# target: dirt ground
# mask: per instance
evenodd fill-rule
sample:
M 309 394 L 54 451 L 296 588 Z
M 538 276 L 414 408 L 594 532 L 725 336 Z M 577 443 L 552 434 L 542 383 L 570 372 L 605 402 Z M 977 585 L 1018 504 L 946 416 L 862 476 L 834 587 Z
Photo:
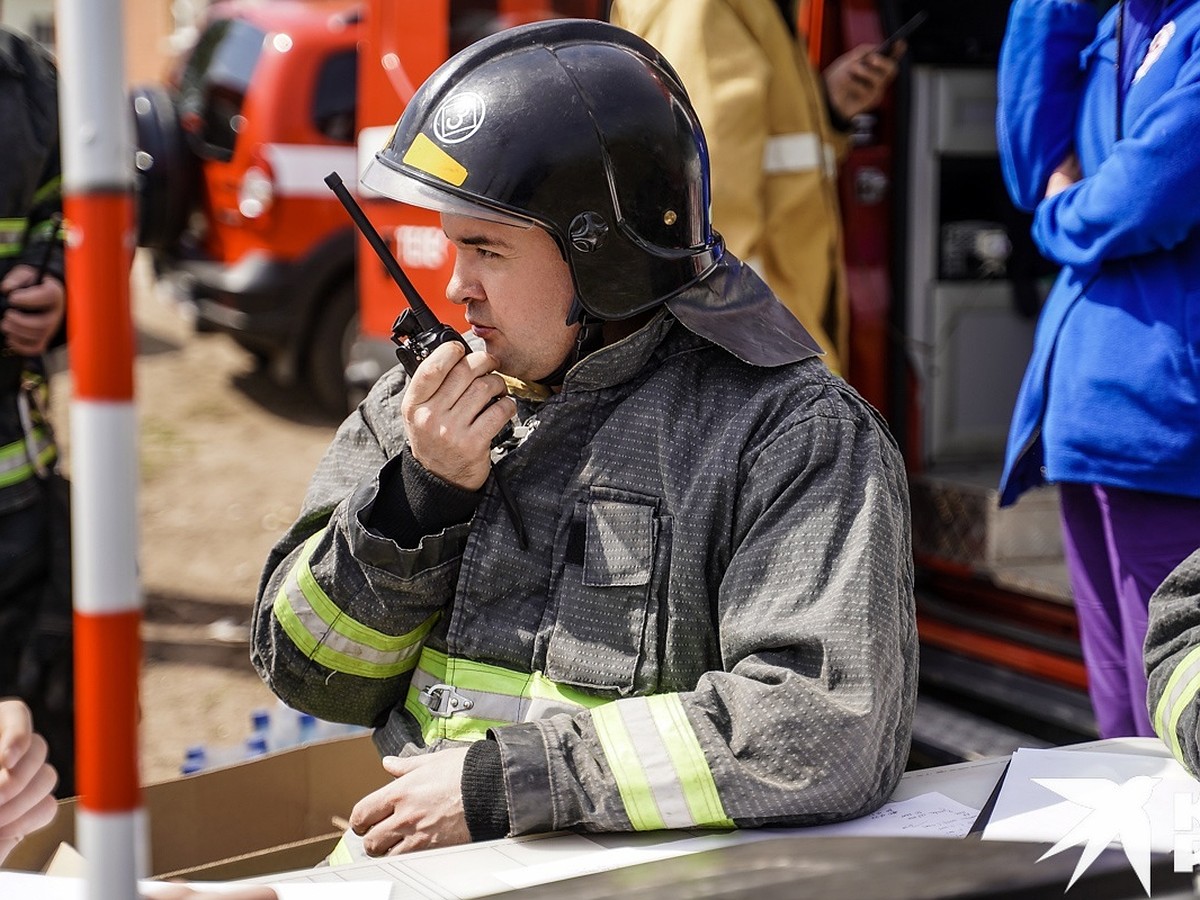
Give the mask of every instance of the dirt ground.
M 299 393 L 278 388 L 228 336 L 196 333 L 180 311 L 154 292 L 147 260 L 139 256 L 134 268 L 133 301 L 138 338 L 135 391 L 139 425 L 140 487 L 140 568 L 145 605 L 143 633 L 145 656 L 142 683 L 142 774 L 146 784 L 177 775 L 186 747 L 194 743 L 229 744 L 240 742 L 248 732 L 250 711 L 276 702 L 248 663 L 247 624 L 262 565 L 269 549 L 297 513 L 309 478 L 338 423 L 315 412 Z M 69 371 L 53 376 L 53 414 L 70 472 Z

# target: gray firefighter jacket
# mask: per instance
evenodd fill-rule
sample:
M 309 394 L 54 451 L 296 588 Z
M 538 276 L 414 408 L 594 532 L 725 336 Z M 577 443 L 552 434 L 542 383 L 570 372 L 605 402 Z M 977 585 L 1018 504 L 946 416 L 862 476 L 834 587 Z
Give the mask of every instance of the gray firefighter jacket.
M 299 518 L 270 554 L 255 609 L 252 660 L 265 681 L 284 702 L 322 717 L 377 726 L 376 742 L 382 752 L 408 754 L 489 736 L 499 744 L 512 834 L 571 828 L 611 831 L 828 822 L 866 814 L 887 799 L 906 765 L 918 679 L 907 486 L 900 453 L 870 406 L 806 350 L 773 367 L 749 364 L 700 333 L 734 309 L 761 325 L 782 308 L 757 276 L 728 256 L 715 273 L 660 310 L 641 330 L 584 358 L 570 370 L 559 392 L 538 405 L 519 403 L 525 438 L 497 461 L 472 518 L 402 546 L 368 527 L 375 505 L 396 503 L 387 471 L 406 445 L 399 403 L 404 374 L 394 369 L 342 425 L 313 478 Z M 495 481 L 503 478 L 528 537 L 526 550 Z
M 1200 777 L 1200 636 L 1200 549 L 1196 550 L 1172 572 L 1150 599 L 1144 654 L 1148 685 L 1148 708 L 1154 730 L 1176 757 L 1194 776 Z

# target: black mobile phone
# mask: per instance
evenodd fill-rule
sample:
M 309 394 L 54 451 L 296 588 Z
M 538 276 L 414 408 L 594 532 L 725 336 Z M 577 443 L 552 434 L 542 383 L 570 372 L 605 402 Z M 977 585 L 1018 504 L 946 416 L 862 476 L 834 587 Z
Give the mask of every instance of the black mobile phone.
M 910 35 L 929 17 L 925 10 L 919 11 L 889 36 L 873 51 L 882 55 L 890 55 L 895 44 L 899 41 L 905 39 Z

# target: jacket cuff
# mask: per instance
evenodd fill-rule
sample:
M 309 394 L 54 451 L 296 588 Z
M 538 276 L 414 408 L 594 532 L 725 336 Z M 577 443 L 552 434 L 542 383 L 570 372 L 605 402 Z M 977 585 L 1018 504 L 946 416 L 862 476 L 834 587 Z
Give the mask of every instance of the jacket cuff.
M 444 481 L 424 468 L 413 456 L 409 448 L 405 447 L 398 456 L 385 463 L 379 473 L 379 492 L 365 523 L 369 529 L 384 537 L 392 539 L 401 547 L 417 547 L 423 537 L 439 533 L 470 520 L 482 499 L 482 491 L 467 491 Z
M 537 723 L 522 723 L 488 731 L 488 737 L 496 742 L 500 752 L 511 834 L 516 835 L 556 830 L 553 807 L 550 772 L 545 741 Z
M 484 841 L 505 837 L 509 832 L 508 804 L 502 781 L 503 771 L 500 749 L 494 740 L 478 740 L 469 747 L 464 761 L 461 785 L 464 813 L 472 841 Z

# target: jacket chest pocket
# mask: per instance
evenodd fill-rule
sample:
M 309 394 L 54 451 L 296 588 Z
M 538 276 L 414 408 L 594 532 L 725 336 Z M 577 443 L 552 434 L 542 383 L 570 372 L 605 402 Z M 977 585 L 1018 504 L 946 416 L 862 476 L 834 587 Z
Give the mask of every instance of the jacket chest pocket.
M 578 504 L 572 519 L 555 602 L 556 616 L 547 647 L 546 676 L 559 683 L 617 693 L 621 696 L 651 691 L 657 682 L 659 607 L 656 601 L 659 585 L 664 584 L 670 545 L 670 518 L 658 515 L 658 502 L 653 498 L 593 488 L 591 499 Z

